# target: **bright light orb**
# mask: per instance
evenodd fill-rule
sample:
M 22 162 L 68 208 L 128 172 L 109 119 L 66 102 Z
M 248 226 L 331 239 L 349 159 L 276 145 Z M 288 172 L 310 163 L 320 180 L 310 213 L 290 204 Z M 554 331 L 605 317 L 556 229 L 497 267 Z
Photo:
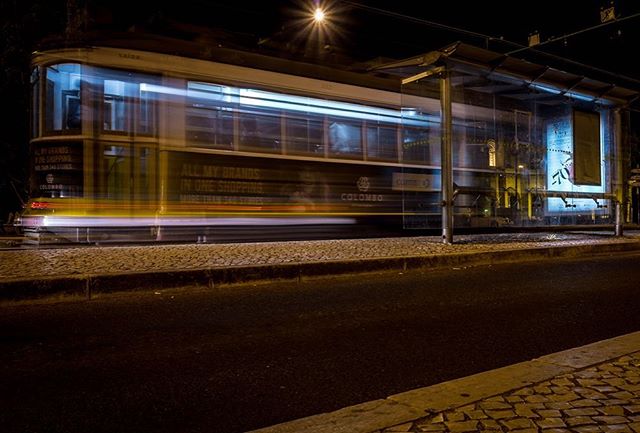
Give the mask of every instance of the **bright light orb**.
M 320 8 L 316 8 L 316 9 L 313 16 L 314 16 L 314 20 L 318 23 L 320 23 L 324 21 L 325 19 L 325 15 L 324 11 Z

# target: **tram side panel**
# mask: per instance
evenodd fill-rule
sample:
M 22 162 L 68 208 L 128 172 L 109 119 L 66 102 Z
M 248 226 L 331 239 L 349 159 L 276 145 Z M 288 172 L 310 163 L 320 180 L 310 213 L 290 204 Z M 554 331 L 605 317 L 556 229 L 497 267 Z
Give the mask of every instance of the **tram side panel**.
M 166 173 L 167 193 L 166 210 L 162 217 L 167 222 L 175 220 L 181 215 L 201 218 L 205 224 L 222 225 L 221 220 L 234 217 L 256 218 L 255 224 L 279 224 L 278 219 L 285 219 L 290 225 L 314 223 L 321 224 L 351 224 L 371 222 L 401 226 L 403 212 L 406 208 L 426 210 L 432 201 L 437 201 L 436 186 L 432 180 L 439 177 L 424 170 L 413 170 L 390 166 L 259 157 L 202 154 L 185 152 L 171 152 Z

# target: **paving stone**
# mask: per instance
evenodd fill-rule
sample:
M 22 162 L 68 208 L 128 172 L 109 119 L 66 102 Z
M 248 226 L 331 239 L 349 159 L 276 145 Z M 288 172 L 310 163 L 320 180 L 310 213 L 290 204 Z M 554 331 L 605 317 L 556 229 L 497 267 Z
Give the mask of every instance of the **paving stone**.
M 477 432 L 478 421 L 472 420 L 471 421 L 457 422 L 446 422 L 445 424 L 451 433 Z
M 574 376 L 577 378 L 589 379 L 592 378 L 597 378 L 601 373 L 597 371 L 594 369 L 589 369 L 587 370 L 579 371 L 574 373 Z
M 464 413 L 469 419 L 473 420 L 477 420 L 489 418 L 488 417 L 483 410 L 472 410 L 470 411 L 465 411 Z
M 457 422 L 464 421 L 465 417 L 464 413 L 455 411 L 457 412 L 453 412 L 447 413 L 445 414 L 445 418 L 447 422 Z
M 504 397 L 500 396 L 495 396 L 488 398 L 483 401 L 490 402 L 503 402 L 505 401 Z
M 598 433 L 602 432 L 601 428 L 599 426 L 595 425 L 589 425 L 587 426 L 583 426 L 577 427 L 573 429 L 572 430 L 577 433 Z
M 565 394 L 552 394 L 548 396 L 548 401 L 559 402 L 568 402 L 580 399 L 580 396 L 572 391 Z
M 545 418 L 558 418 L 562 416 L 560 410 L 546 409 L 542 410 L 538 410 L 537 412 L 540 417 Z
M 551 386 L 550 389 L 554 394 L 566 394 L 570 393 L 572 388 L 565 386 Z
M 484 412 L 490 417 L 498 420 L 508 418 L 512 418 L 516 416 L 515 412 L 512 410 L 488 410 Z
M 578 379 L 577 382 L 583 387 L 588 387 L 604 385 L 606 384 L 602 381 L 598 379 Z
M 633 431 L 627 424 L 623 424 L 617 425 L 613 424 L 615 425 L 608 425 L 600 426 L 603 432 L 610 433 L 633 433 Z
M 591 418 L 587 416 L 578 416 L 574 417 L 569 417 L 564 419 L 567 425 L 571 427 L 584 425 L 595 424 L 596 424 L 596 421 L 595 421 Z
M 598 400 L 607 398 L 607 396 L 603 394 L 592 389 L 579 387 L 577 387 L 572 390 L 582 397 L 588 399 Z
M 606 405 L 598 408 L 596 409 L 604 415 L 621 416 L 625 415 L 625 410 L 622 406 L 614 405 Z
M 526 418 L 513 418 L 515 419 L 501 420 L 500 424 L 506 427 L 507 429 L 512 430 L 532 428 L 535 428 L 535 424 L 530 420 Z
M 530 403 L 541 403 L 549 401 L 549 398 L 546 396 L 538 394 L 532 394 L 534 395 L 526 396 L 524 400 Z
M 565 415 L 570 417 L 585 416 L 595 416 L 600 414 L 600 412 L 594 408 L 589 407 L 587 408 L 582 408 L 568 409 L 563 411 Z
M 603 385 L 601 386 L 596 386 L 590 387 L 593 389 L 599 392 L 608 394 L 618 392 L 622 389 L 613 386 L 607 385 Z
M 610 396 L 619 399 L 630 399 L 636 396 L 632 393 L 628 391 L 622 391 L 616 393 L 610 394 Z
M 528 388 L 523 388 L 512 393 L 512 395 L 517 396 L 527 396 L 532 395 L 534 394 L 534 390 L 532 388 L 526 387 Z
M 550 386 L 546 385 L 547 386 L 540 385 L 534 387 L 534 391 L 538 394 L 549 394 L 552 392 Z
M 621 378 L 619 378 L 615 377 L 617 378 L 603 379 L 603 382 L 607 383 L 612 386 L 615 387 L 626 384 L 625 380 Z
M 592 407 L 601 406 L 601 403 L 591 399 L 582 399 L 580 400 L 572 401 L 571 403 L 574 408 L 587 407 Z
M 542 418 L 544 419 L 537 420 L 535 421 L 537 425 L 541 427 L 542 429 L 551 428 L 557 428 L 566 427 L 566 425 L 564 421 L 560 418 Z
M 485 419 L 487 420 L 482 420 L 481 419 L 480 424 L 484 430 L 501 430 L 501 426 L 500 425 L 497 421 L 489 419 Z
M 575 386 L 574 382 L 570 380 L 566 377 L 557 377 L 559 378 L 555 378 L 550 381 L 551 383 L 557 386 L 564 387 L 570 387 Z
M 592 417 L 596 422 L 604 424 L 619 424 L 628 423 L 628 419 L 624 417 L 620 416 L 595 416 L 593 417 Z
M 570 402 L 547 402 L 545 403 L 544 404 L 545 408 L 550 409 L 565 410 L 574 408 L 571 406 Z
M 524 402 L 526 403 L 517 403 L 513 405 L 513 408 L 519 416 L 532 417 L 536 417 L 538 416 L 535 411 L 547 409 L 545 403 L 530 403 Z

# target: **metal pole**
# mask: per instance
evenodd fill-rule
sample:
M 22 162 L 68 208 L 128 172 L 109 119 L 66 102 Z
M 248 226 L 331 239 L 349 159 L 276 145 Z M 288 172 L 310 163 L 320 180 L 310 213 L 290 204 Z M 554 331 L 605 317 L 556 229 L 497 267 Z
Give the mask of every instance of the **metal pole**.
M 453 173 L 452 142 L 452 116 L 451 85 L 450 72 L 446 70 L 441 74 L 440 83 L 441 109 L 441 178 L 442 200 L 442 234 L 443 242 L 447 244 L 453 243 Z
M 623 236 L 623 224 L 622 207 L 622 203 L 618 200 L 616 200 L 615 205 L 615 236 L 619 237 Z

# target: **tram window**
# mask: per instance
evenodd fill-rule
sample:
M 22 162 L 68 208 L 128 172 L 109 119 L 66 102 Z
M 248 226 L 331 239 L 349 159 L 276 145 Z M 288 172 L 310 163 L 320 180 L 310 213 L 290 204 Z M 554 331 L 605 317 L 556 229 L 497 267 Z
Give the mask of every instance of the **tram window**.
M 195 145 L 212 148 L 231 150 L 233 146 L 233 133 L 234 129 L 233 112 L 229 104 L 230 98 L 228 87 L 197 82 L 189 82 L 187 89 L 186 134 L 187 140 Z
M 40 111 L 39 72 L 38 68 L 33 68 L 31 76 L 31 137 L 34 138 L 39 136 L 39 117 Z
M 102 87 L 102 109 L 100 125 L 103 132 L 121 134 L 134 132 L 140 135 L 156 135 L 157 122 L 155 92 L 157 88 L 158 78 L 153 76 L 131 72 L 99 68 L 94 70 L 98 86 Z
M 233 112 L 220 109 L 190 109 L 186 121 L 186 128 L 187 140 L 199 146 L 221 149 L 231 150 L 233 146 Z
M 377 159 L 389 161 L 397 161 L 397 132 L 395 127 L 371 126 L 367 126 L 367 155 L 369 159 Z
M 323 120 L 320 116 L 315 118 L 286 118 L 287 151 L 291 154 L 324 156 L 323 133 Z
M 429 162 L 430 155 L 429 148 L 429 133 L 427 129 L 405 128 L 403 131 L 403 161 L 420 162 L 424 163 Z
M 246 109 L 239 113 L 240 134 L 239 139 L 240 150 L 245 150 L 272 153 L 279 153 L 281 150 L 281 119 L 280 112 L 275 110 L 255 109 Z
M 139 113 L 137 125 L 137 133 L 143 135 L 155 135 L 156 131 L 155 129 L 156 121 L 156 103 L 153 97 L 153 93 L 145 90 L 146 88 L 146 83 L 141 83 L 139 90 L 138 101 Z
M 358 158 L 362 158 L 362 139 L 361 126 L 358 124 L 341 120 L 331 119 L 329 126 L 329 145 L 331 154 L 335 156 L 350 156 Z
M 46 72 L 45 126 L 47 131 L 51 132 L 56 131 L 78 131 L 81 126 L 80 80 L 81 78 L 81 70 L 79 64 L 60 64 L 47 67 Z
M 117 131 L 122 132 L 126 131 L 125 97 L 125 82 L 117 80 L 104 80 L 104 94 L 103 117 L 103 129 L 106 131 Z

